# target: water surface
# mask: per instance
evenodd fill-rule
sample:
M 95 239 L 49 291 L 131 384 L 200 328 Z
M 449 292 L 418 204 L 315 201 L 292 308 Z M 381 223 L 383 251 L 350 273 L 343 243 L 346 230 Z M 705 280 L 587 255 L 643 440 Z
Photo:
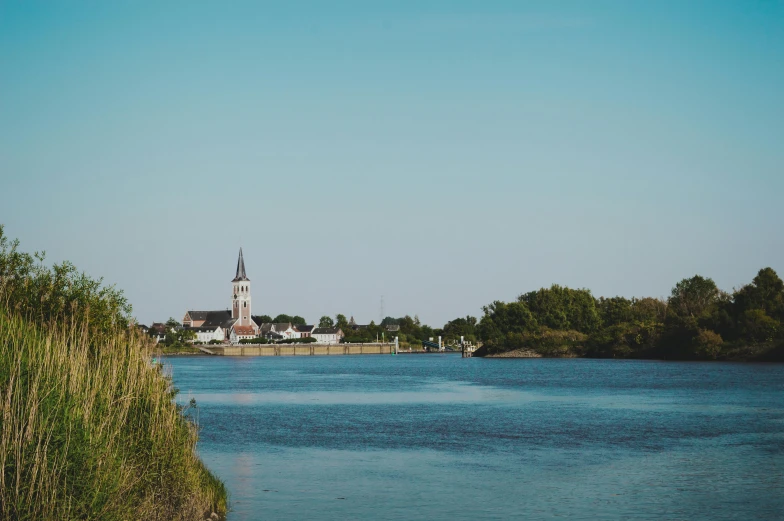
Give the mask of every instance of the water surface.
M 232 509 L 228 521 L 267 519 L 462 519 L 648 519 L 721 520 L 784 519 L 784 365 L 556 359 L 463 359 L 456 355 L 380 355 L 320 357 L 168 357 L 181 403 L 196 397 L 202 430 L 199 451 L 204 461 L 229 485 Z

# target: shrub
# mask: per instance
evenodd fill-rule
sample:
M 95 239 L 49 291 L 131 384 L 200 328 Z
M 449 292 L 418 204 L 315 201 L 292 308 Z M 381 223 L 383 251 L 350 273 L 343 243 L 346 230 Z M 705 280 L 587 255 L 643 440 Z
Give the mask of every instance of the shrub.
M 723 340 L 721 336 L 713 331 L 704 329 L 700 329 L 694 340 L 695 348 L 695 353 L 699 356 L 711 359 L 716 359 L 720 352 L 723 344 Z
M 740 324 L 741 330 L 744 336 L 750 340 L 760 343 L 773 341 L 780 326 L 779 322 L 769 316 L 761 309 L 753 309 L 744 312 L 741 317 Z
M 367 337 L 355 336 L 349 337 L 343 337 L 341 340 L 342 343 L 370 343 L 375 342 L 375 339 L 371 339 Z
M 281 340 L 276 343 L 280 344 L 284 344 L 303 343 L 313 343 L 317 341 L 315 337 L 304 337 L 302 338 L 297 338 L 287 339 Z

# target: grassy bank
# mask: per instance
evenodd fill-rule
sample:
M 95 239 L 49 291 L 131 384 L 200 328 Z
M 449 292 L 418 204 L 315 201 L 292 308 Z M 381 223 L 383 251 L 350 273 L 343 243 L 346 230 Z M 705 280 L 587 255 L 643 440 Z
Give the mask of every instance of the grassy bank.
M 0 306 L 0 468 L 0 518 L 4 520 L 52 520 L 75 519 L 116 520 L 180 520 L 203 519 L 213 512 L 226 513 L 226 492 L 223 484 L 204 467 L 194 451 L 198 432 L 173 402 L 171 382 L 162 375 L 159 367 L 151 366 L 149 341 L 123 331 L 89 336 L 87 327 L 60 325 L 39 326 Z

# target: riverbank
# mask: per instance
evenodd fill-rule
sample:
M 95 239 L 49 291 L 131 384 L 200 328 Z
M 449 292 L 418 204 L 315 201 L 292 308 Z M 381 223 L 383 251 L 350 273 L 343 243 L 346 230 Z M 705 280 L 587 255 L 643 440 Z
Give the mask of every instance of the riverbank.
M 224 518 L 227 508 L 227 492 L 223 483 L 206 468 L 195 452 L 199 429 L 188 418 L 196 404 L 180 408 L 173 401 L 176 391 L 158 364 L 149 364 L 156 348 L 147 339 L 124 330 L 103 334 L 80 327 L 55 322 L 40 327 L 0 307 L 0 402 L 2 406 L 0 437 L 0 466 L 3 470 L 0 486 L 0 520 L 23 519 L 57 520 L 66 519 L 144 519 L 189 520 Z
M 771 347 L 767 346 L 736 346 L 728 350 L 720 356 L 709 360 L 695 356 L 690 358 L 684 357 L 675 357 L 655 356 L 651 353 L 647 356 L 630 356 L 604 357 L 590 356 L 579 352 L 571 346 L 563 346 L 559 348 L 549 346 L 540 353 L 534 348 L 521 348 L 498 353 L 488 353 L 486 347 L 479 348 L 473 355 L 474 357 L 489 358 L 590 358 L 595 359 L 608 358 L 634 360 L 707 361 L 776 363 L 784 362 L 784 346 Z
M 483 356 L 486 358 L 542 358 L 542 355 L 532 350 L 528 349 L 519 349 L 510 351 L 507 352 L 494 354 L 480 355 L 478 356 Z M 477 356 L 475 351 L 473 356 Z

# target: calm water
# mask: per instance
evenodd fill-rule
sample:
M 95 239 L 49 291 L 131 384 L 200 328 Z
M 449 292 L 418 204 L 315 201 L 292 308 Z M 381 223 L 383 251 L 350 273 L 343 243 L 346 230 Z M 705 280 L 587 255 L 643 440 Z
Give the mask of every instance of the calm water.
M 232 510 L 229 521 L 268 519 L 404 519 L 408 520 L 471 519 L 646 519 L 721 520 L 784 519 L 784 365 L 576 360 L 463 359 L 455 355 L 341 356 L 335 357 L 169 357 L 181 401 L 196 397 L 202 433 L 199 449 L 204 460 L 230 487 Z

